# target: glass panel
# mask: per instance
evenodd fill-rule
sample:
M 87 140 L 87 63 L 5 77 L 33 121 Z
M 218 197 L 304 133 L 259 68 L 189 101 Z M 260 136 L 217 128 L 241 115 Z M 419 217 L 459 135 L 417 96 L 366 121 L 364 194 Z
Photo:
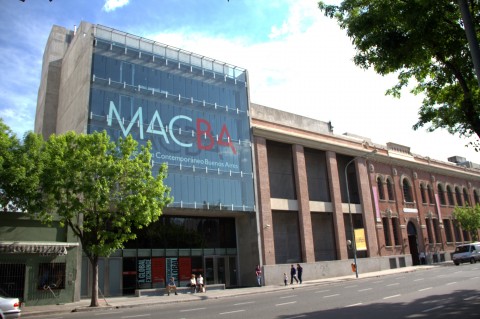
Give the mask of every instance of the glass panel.
M 214 265 L 214 261 L 213 257 L 209 257 L 205 258 L 205 284 L 211 284 L 215 283 Z
M 223 257 L 218 257 L 217 260 L 217 273 L 218 271 L 217 282 L 219 284 L 225 284 L 226 282 L 225 278 L 226 274 L 225 263 L 225 258 Z
M 152 143 L 152 152 L 154 164 L 153 171 L 156 172 L 162 163 L 167 163 L 169 167 L 168 176 L 165 182 L 171 189 L 171 194 L 175 200 L 171 207 L 206 209 L 216 209 L 224 211 L 254 211 L 253 170 L 249 119 L 247 115 L 248 105 L 247 90 L 245 86 L 225 82 L 221 80 L 209 82 L 191 78 L 190 69 L 182 71 L 172 65 L 173 71 L 161 64 L 162 69 L 154 68 L 155 62 L 146 65 L 117 60 L 109 56 L 103 56 L 100 48 L 94 53 L 93 72 L 96 80 L 92 83 L 88 132 L 106 130 L 113 140 L 130 135 L 144 146 L 149 139 Z M 178 58 L 179 51 L 170 47 L 166 55 L 170 58 Z M 190 58 L 189 54 L 182 52 L 183 58 Z

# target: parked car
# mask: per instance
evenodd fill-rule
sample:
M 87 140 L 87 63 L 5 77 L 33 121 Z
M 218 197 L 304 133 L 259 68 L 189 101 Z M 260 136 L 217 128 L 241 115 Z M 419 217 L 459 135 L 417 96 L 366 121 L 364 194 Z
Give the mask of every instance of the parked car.
M 0 295 L 0 319 L 5 319 L 20 318 L 21 315 L 20 302 L 18 298 L 9 298 L 2 295 Z
M 475 263 L 480 260 L 480 245 L 479 241 L 474 243 L 466 244 L 457 246 L 453 254 L 452 255 L 452 259 L 455 265 L 459 266 L 458 265 L 465 262 Z

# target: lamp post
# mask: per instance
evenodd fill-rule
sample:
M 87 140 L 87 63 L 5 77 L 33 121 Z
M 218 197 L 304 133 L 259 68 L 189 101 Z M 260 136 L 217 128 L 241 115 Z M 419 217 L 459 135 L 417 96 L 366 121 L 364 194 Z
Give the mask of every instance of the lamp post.
M 350 197 L 349 190 L 348 179 L 347 170 L 349 165 L 353 163 L 356 159 L 361 158 L 366 158 L 376 153 L 377 151 L 376 149 L 372 151 L 362 155 L 358 156 L 355 157 L 346 164 L 345 169 L 345 177 L 347 196 L 348 206 L 348 210 L 350 222 L 351 235 L 352 239 L 352 246 L 354 258 L 354 262 L 356 278 L 358 278 L 357 256 L 356 243 L 355 235 L 354 230 L 353 219 L 351 211 Z

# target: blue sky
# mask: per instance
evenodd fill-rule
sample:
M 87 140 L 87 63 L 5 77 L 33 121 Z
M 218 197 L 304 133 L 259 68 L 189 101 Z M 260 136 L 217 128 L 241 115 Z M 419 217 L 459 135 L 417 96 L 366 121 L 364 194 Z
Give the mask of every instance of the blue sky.
M 394 76 L 382 77 L 369 70 L 364 72 L 352 63 L 354 50 L 349 39 L 335 22 L 325 17 L 318 9 L 315 0 L 98 0 L 10 0 L 0 0 L 0 117 L 21 138 L 26 131 L 33 130 L 43 51 L 53 24 L 72 29 L 82 21 L 100 24 L 210 57 L 247 69 L 249 73 L 251 102 L 260 104 L 324 121 L 332 121 L 335 134 L 351 133 L 369 138 L 375 143 L 382 144 L 393 142 L 411 147 L 413 153 L 444 161 L 450 156 L 457 155 L 480 164 L 480 154 L 464 146 L 468 141 L 444 132 L 427 133 L 424 129 L 413 131 L 422 97 L 404 93 L 401 99 L 395 99 L 383 93 L 397 81 Z M 336 3 L 341 1 L 332 0 L 325 2 Z

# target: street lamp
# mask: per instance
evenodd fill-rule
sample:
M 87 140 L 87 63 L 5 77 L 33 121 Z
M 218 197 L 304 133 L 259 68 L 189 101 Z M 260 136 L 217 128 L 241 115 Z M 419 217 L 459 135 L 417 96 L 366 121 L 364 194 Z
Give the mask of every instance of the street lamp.
M 345 169 L 345 177 L 347 196 L 348 206 L 348 210 L 350 222 L 351 235 L 352 239 L 352 243 L 351 243 L 353 251 L 354 259 L 354 264 L 355 268 L 356 278 L 358 278 L 357 256 L 356 243 L 353 221 L 351 210 L 350 199 L 348 180 L 347 170 L 349 165 L 359 158 L 366 158 L 376 153 L 377 151 L 376 149 L 372 151 L 362 155 L 358 156 L 355 157 L 346 164 Z

